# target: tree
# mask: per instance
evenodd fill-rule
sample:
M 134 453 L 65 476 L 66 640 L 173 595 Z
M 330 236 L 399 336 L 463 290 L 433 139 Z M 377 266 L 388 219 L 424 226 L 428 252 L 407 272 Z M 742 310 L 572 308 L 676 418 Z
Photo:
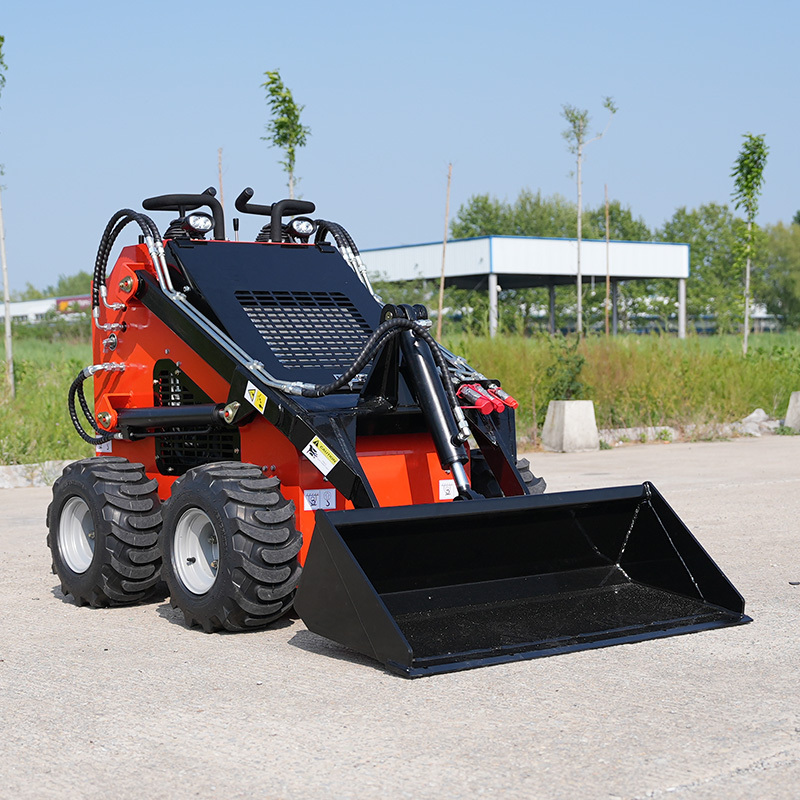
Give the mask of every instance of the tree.
M 296 103 L 291 92 L 283 83 L 279 70 L 264 72 L 267 80 L 262 86 L 266 91 L 272 119 L 266 127 L 267 136 L 260 138 L 285 151 L 285 159 L 281 163 L 288 175 L 289 196 L 294 200 L 296 149 L 305 146 L 307 139 L 311 132 L 310 128 L 301 124 L 300 115 L 305 107 Z
M 758 210 L 758 199 L 763 183 L 763 173 L 769 149 L 765 144 L 763 135 L 754 135 L 749 133 L 744 135 L 744 142 L 731 175 L 734 179 L 734 191 L 732 195 L 736 209 L 744 209 L 747 223 L 746 234 L 744 238 L 744 252 L 746 260 L 744 299 L 743 355 L 747 356 L 750 321 L 749 317 L 751 260 L 753 253 L 755 216 Z
M 642 217 L 634 217 L 630 207 L 623 206 L 619 200 L 612 200 L 609 204 L 609 235 L 612 240 L 623 241 L 648 242 L 652 240 L 653 234 Z M 585 239 L 603 239 L 605 235 L 605 207 L 603 203 L 594 208 L 589 207 L 584 212 L 584 225 Z
M 71 276 L 60 275 L 56 284 L 48 286 L 43 289 L 39 289 L 29 282 L 26 284 L 26 288 L 20 292 L 14 292 L 15 301 L 26 301 L 57 297 L 83 296 L 89 294 L 92 277 L 87 271 L 81 271 Z
M 460 208 L 451 222 L 450 227 L 452 236 L 457 239 L 470 238 L 491 235 L 511 235 L 512 231 L 511 214 L 511 208 L 508 203 L 499 201 L 488 194 L 473 195 Z
M 582 169 L 583 151 L 589 143 L 599 140 L 604 136 L 617 109 L 611 97 L 605 97 L 603 107 L 609 111 L 609 117 L 605 128 L 602 132 L 587 140 L 588 130 L 590 120 L 588 111 L 567 104 L 562 107 L 562 115 L 567 122 L 569 126 L 562 134 L 568 143 L 569 151 L 576 155 L 577 207 L 577 330 L 581 336 L 583 332 L 581 256 L 582 220 Z
M 3 54 L 4 36 L 0 35 L 0 94 L 2 94 L 2 91 L 5 86 L 6 80 L 5 73 L 7 69 L 4 59 Z
M 466 238 L 490 235 L 508 235 L 565 238 L 571 237 L 574 230 L 577 205 L 558 194 L 543 198 L 540 191 L 534 192 L 524 188 L 513 203 L 498 200 L 487 194 L 474 195 L 462 205 L 451 223 L 451 233 L 454 238 Z M 610 234 L 612 239 L 632 241 L 651 241 L 652 233 L 641 217 L 635 218 L 630 208 L 622 205 L 620 201 L 614 200 L 609 204 L 610 218 Z M 602 204 L 594 208 L 588 206 L 583 213 L 584 222 L 582 227 L 585 238 L 603 239 L 605 235 L 605 210 Z
M 768 311 L 780 317 L 785 327 L 800 328 L 800 225 L 796 224 L 785 225 L 780 222 L 764 229 L 765 243 L 756 250 L 755 263 L 758 268 L 755 273 L 758 277 L 754 287 L 754 296 L 766 305 Z
M 660 241 L 686 243 L 690 244 L 690 277 L 687 283 L 687 313 L 698 321 L 715 319 L 717 332 L 731 332 L 735 327 L 739 318 L 741 294 L 736 263 L 737 237 L 735 230 L 736 219 L 727 206 L 711 203 L 692 210 L 680 207 L 656 235 Z

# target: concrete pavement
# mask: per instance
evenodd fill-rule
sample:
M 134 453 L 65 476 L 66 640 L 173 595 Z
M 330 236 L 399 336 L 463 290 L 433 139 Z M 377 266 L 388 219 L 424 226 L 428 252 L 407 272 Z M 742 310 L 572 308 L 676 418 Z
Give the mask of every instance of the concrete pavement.
M 714 443 L 631 446 L 584 454 L 534 454 L 530 461 L 554 491 L 652 481 L 746 598 L 749 625 L 409 681 L 386 673 L 370 662 L 308 632 L 300 620 L 290 620 L 267 632 L 211 636 L 187 629 L 165 601 L 108 611 L 79 608 L 62 598 L 45 545 L 44 515 L 49 498 L 48 489 L 0 489 L 0 798 L 425 798 L 497 797 L 508 798 L 796 798 L 800 792 L 800 591 L 800 576 L 800 437 L 766 437 Z

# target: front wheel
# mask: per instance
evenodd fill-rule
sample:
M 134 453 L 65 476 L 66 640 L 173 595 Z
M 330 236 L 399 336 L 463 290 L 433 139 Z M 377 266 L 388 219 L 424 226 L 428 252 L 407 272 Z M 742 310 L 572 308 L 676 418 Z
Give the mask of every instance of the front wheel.
M 265 478 L 258 467 L 238 462 L 220 462 L 191 469 L 173 485 L 172 496 L 165 504 L 161 543 L 164 579 L 169 587 L 172 606 L 181 610 L 189 627 L 198 624 L 206 633 L 218 630 L 241 631 L 265 627 L 291 609 L 300 573 L 297 557 L 302 545 L 301 536 L 295 527 L 294 504 L 283 497 L 278 478 Z
M 130 463 L 126 459 L 108 456 L 85 459 L 68 465 L 53 486 L 53 499 L 47 510 L 48 544 L 51 551 L 53 572 L 60 578 L 62 592 L 73 596 L 77 604 L 98 607 L 129 604 L 146 599 L 159 588 L 161 561 L 157 544 L 161 519 L 156 480 L 147 478 L 142 464 Z

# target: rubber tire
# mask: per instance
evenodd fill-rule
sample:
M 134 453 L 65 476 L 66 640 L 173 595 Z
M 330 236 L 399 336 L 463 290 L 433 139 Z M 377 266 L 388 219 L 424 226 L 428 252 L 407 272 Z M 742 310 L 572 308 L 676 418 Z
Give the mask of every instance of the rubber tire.
M 482 452 L 478 450 L 471 450 L 470 454 L 471 464 L 471 486 L 480 494 L 487 498 L 495 498 L 504 496 L 497 480 L 488 465 Z M 517 459 L 516 466 L 530 494 L 543 494 L 546 488 L 546 483 L 543 478 L 534 476 L 531 471 L 528 459 Z
M 260 467 L 239 462 L 220 462 L 191 469 L 175 482 L 170 499 L 164 505 L 164 519 L 160 544 L 163 561 L 163 575 L 168 587 L 172 607 L 182 610 L 187 626 L 199 625 L 207 634 L 218 630 L 241 631 L 263 628 L 284 615 L 291 609 L 301 570 L 297 557 L 302 545 L 302 536 L 295 528 L 295 504 L 282 496 L 279 479 L 264 477 Z M 177 525 L 183 514 L 194 507 L 205 512 L 214 527 L 219 551 L 217 573 L 213 584 L 204 594 L 196 594 L 188 590 L 178 575 L 173 562 L 173 543 Z
M 156 481 L 147 478 L 143 465 L 129 462 L 123 458 L 109 456 L 84 459 L 68 465 L 53 486 L 53 499 L 47 510 L 48 543 L 52 556 L 52 570 L 60 578 L 63 595 L 71 595 L 79 606 L 102 607 L 133 604 L 147 599 L 161 588 L 161 560 L 158 542 L 161 514 Z M 79 574 L 69 567 L 61 550 L 58 533 L 62 512 L 66 503 L 73 497 L 80 497 L 88 507 L 94 527 L 95 547 L 88 568 Z
M 546 489 L 546 483 L 543 477 L 537 477 L 532 473 L 529 460 L 525 458 L 517 460 L 516 465 L 517 470 L 519 471 L 528 490 L 529 494 L 535 495 L 544 493 Z

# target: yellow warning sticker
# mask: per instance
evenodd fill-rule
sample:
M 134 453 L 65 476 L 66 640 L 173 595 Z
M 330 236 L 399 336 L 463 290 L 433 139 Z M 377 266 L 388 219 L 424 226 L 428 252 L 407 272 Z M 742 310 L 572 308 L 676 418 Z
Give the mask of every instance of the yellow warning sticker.
M 245 393 L 245 397 L 259 412 L 263 414 L 267 403 L 267 398 L 265 394 L 251 383 L 248 381 Z
M 326 444 L 316 435 L 301 452 L 306 456 L 322 474 L 326 476 L 340 460 Z

